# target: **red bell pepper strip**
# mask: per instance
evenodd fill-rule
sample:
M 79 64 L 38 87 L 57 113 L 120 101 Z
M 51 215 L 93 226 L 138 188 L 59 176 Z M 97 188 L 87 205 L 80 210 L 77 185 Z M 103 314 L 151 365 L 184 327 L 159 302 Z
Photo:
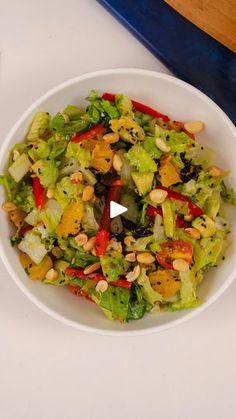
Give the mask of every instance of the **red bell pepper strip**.
M 159 207 L 156 208 L 149 205 L 147 208 L 146 213 L 148 216 L 153 217 L 158 214 L 162 216 L 163 216 L 163 213 L 161 208 Z M 176 227 L 181 228 L 186 228 L 190 225 L 186 222 L 182 218 L 178 217 L 176 219 Z
M 160 189 L 166 191 L 168 194 L 168 198 L 184 202 L 186 202 L 191 213 L 194 217 L 197 217 L 203 215 L 204 213 L 202 209 L 196 205 L 189 199 L 185 196 L 177 192 L 176 192 L 169 188 L 159 185 L 155 187 L 157 188 L 155 189 Z
M 169 117 L 157 111 L 152 108 L 134 100 L 131 100 L 132 104 L 133 104 L 134 108 L 144 113 L 154 117 L 155 118 L 161 118 L 164 122 L 168 122 L 170 120 Z M 107 92 L 102 95 L 103 100 L 104 99 L 113 102 L 115 102 L 115 94 L 107 93 Z
M 65 274 L 67 275 L 76 277 L 85 280 L 92 280 L 96 282 L 100 282 L 98 281 L 103 280 L 107 281 L 106 277 L 102 274 L 98 273 L 94 273 L 88 274 L 89 275 L 84 274 L 83 270 L 76 268 L 67 267 L 65 270 Z M 132 285 L 133 284 L 124 279 L 118 279 L 120 280 L 108 282 L 109 285 L 117 286 L 123 288 L 128 288 L 130 289 Z
M 107 248 L 109 240 L 110 232 L 110 225 L 111 221 L 110 214 L 110 205 L 111 201 L 113 201 L 118 202 L 120 198 L 121 188 L 123 181 L 121 180 L 117 180 L 112 183 L 112 184 L 108 194 L 104 209 L 101 218 L 99 228 L 99 230 L 96 236 L 95 247 L 97 256 L 102 256 L 105 252 Z
M 46 202 L 45 195 L 45 191 L 43 187 L 40 182 L 39 178 L 35 176 L 34 178 L 33 176 L 33 189 L 34 199 L 36 207 L 40 209 L 44 208 Z
M 83 133 L 79 134 L 74 134 L 71 139 L 72 142 L 74 143 L 78 143 L 85 140 L 89 140 L 94 138 L 105 133 L 105 128 L 100 124 L 94 126 L 87 131 Z
M 132 283 L 127 281 L 128 280 L 122 279 L 120 279 L 116 281 L 109 282 L 109 286 L 110 285 L 116 286 L 122 288 L 126 288 L 130 289 L 132 287 Z

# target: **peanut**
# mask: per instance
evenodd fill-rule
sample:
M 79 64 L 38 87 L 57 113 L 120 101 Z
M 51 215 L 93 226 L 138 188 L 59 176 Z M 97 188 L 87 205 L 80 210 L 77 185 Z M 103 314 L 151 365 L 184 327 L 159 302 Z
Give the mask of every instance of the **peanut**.
M 94 194 L 94 187 L 90 185 L 87 185 L 84 189 L 83 191 L 82 198 L 83 201 L 87 201 L 91 200 Z
M 144 252 L 137 255 L 137 260 L 139 263 L 146 264 L 150 264 L 154 262 L 155 261 L 155 257 L 150 253 L 148 252 Z

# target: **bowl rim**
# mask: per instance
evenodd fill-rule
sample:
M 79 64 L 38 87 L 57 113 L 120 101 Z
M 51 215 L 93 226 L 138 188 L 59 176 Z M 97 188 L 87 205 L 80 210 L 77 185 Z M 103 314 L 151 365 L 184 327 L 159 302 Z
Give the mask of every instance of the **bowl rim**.
M 190 311 L 186 311 L 186 315 L 178 319 L 169 322 L 163 325 L 154 326 L 137 330 L 113 330 L 100 329 L 99 327 L 87 326 L 76 321 L 67 318 L 50 308 L 38 298 L 30 292 L 17 275 L 8 260 L 1 238 L 0 239 L 0 257 L 6 269 L 16 284 L 27 297 L 31 301 L 39 308 L 53 318 L 67 325 L 86 332 L 92 332 L 96 334 L 108 336 L 140 336 L 163 331 L 185 322 L 201 313 L 221 296 L 230 285 L 236 276 L 236 266 L 218 290 L 206 301 L 196 308 Z M 236 139 L 236 129 L 233 123 L 220 107 L 210 98 L 205 94 L 190 84 L 171 75 L 151 70 L 136 68 L 116 68 L 110 69 L 100 70 L 83 74 L 72 78 L 63 82 L 49 90 L 32 103 L 18 119 L 6 136 L 1 147 L 0 154 L 0 163 L 4 158 L 12 137 L 20 126 L 39 105 L 54 94 L 63 89 L 80 81 L 96 77 L 114 74 L 120 75 L 123 74 L 134 74 L 152 77 L 163 80 L 167 80 L 193 93 L 204 101 L 218 113 L 235 137 Z

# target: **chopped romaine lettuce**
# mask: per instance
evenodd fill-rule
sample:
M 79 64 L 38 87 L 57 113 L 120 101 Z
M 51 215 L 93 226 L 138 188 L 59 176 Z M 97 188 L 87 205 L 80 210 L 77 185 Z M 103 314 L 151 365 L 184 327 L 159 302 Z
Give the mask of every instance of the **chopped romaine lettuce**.
M 46 188 L 50 187 L 54 187 L 59 173 L 58 169 L 54 160 L 41 160 L 43 159 L 36 161 L 32 167 L 32 169 L 37 176 L 38 176 L 42 185 Z
M 3 185 L 5 188 L 9 201 L 13 201 L 15 199 L 17 191 L 18 186 L 17 184 L 11 176 L 7 175 L 1 175 L 0 178 L 0 185 Z
M 75 158 L 78 160 L 79 164 L 86 168 L 89 167 L 91 159 L 91 152 L 87 149 L 83 148 L 83 147 L 81 143 L 75 143 L 69 142 L 67 147 L 66 154 L 66 158 L 70 159 L 71 158 Z
M 88 252 L 86 252 L 81 249 L 80 250 L 76 250 L 75 254 L 74 252 L 74 257 L 75 259 L 72 266 L 84 268 L 91 264 L 92 264 L 99 261 L 99 258 L 95 256 Z
M 36 161 L 40 159 L 45 159 L 49 156 L 50 152 L 50 147 L 49 145 L 46 141 L 39 139 L 32 145 L 31 149 L 29 149 L 28 154 L 30 158 L 34 161 Z
M 13 201 L 18 207 L 27 213 L 28 213 L 33 209 L 35 208 L 35 204 L 33 194 L 33 190 L 32 186 L 23 182 L 22 182 L 20 186 L 20 188 Z
M 222 182 L 221 196 L 224 202 L 227 203 L 231 204 L 236 205 L 236 197 L 234 192 L 232 188 L 228 187 Z
M 77 119 L 66 122 L 65 119 L 61 113 L 57 113 L 55 117 L 52 120 L 52 126 L 53 130 L 58 132 L 64 135 L 69 135 L 87 130 L 90 128 L 91 124 L 90 116 L 87 114 L 82 115 Z
M 31 166 L 31 162 L 30 161 L 25 153 L 22 153 L 18 159 L 12 163 L 12 164 L 8 169 L 9 172 L 12 177 L 17 183 L 22 180 L 22 179 L 28 172 Z
M 62 214 L 62 209 L 58 202 L 54 199 L 49 199 L 46 204 L 45 208 L 44 208 L 40 211 L 39 216 L 40 219 L 45 225 L 50 234 L 54 233 L 56 228 L 58 225 L 60 221 Z
M 161 157 L 162 153 L 157 147 L 155 141 L 156 138 L 153 136 L 146 136 L 144 142 L 143 141 L 143 146 L 146 151 L 151 157 L 151 158 L 155 159 L 159 159 Z
M 136 285 L 135 283 L 130 291 L 129 310 L 128 308 L 127 320 L 131 320 L 135 319 L 136 320 L 141 318 L 144 316 L 145 312 L 149 311 L 152 307 L 144 297 L 141 287 L 137 284 Z
M 152 288 L 150 281 L 147 275 L 146 274 L 146 270 L 145 268 L 141 268 L 141 272 L 137 280 L 137 282 L 140 286 L 142 290 L 143 294 L 146 299 L 152 306 L 157 303 L 163 301 L 163 297 L 156 291 Z
M 107 290 L 106 292 L 100 294 L 99 305 L 100 307 L 110 311 L 114 317 L 115 318 L 125 322 L 127 319 L 129 308 L 130 294 L 130 290 L 128 289 L 118 287 L 110 285 Z
M 100 261 L 102 269 L 104 275 L 107 279 L 109 281 L 115 281 L 128 270 L 129 264 L 125 259 L 123 255 L 117 251 L 110 251 L 104 255 L 100 257 Z
M 180 272 L 179 275 L 181 281 L 180 296 L 180 300 L 179 300 L 175 302 L 170 305 L 171 310 L 176 310 L 187 309 L 195 307 L 199 305 L 200 303 L 199 299 L 197 298 L 196 289 L 196 285 L 193 271 L 190 271 L 186 272 Z
M 155 127 L 155 137 L 162 138 L 168 144 L 171 149 L 172 154 L 173 153 L 181 153 L 187 151 L 189 148 L 190 143 L 191 145 L 191 140 L 189 136 L 184 132 L 179 132 L 172 130 L 168 130 L 164 129 L 157 125 Z
M 31 142 L 38 139 L 39 138 L 43 138 L 45 134 L 49 131 L 50 116 L 48 113 L 44 112 L 37 112 L 33 118 L 33 119 L 29 128 L 28 135 L 27 133 L 26 140 L 30 142 Z
M 82 225 L 84 230 L 86 231 L 91 230 L 96 232 L 98 230 L 99 226 L 96 220 L 94 213 L 94 208 L 91 204 L 87 203 L 86 202 L 84 209 L 84 213 L 82 221 Z
M 116 105 L 121 116 L 129 116 L 133 117 L 133 113 L 132 110 L 133 108 L 132 103 L 129 97 L 123 94 L 120 94 L 116 95 Z
M 63 110 L 63 114 L 66 114 L 69 118 L 71 120 L 75 120 L 79 118 L 79 117 L 85 113 L 84 109 L 82 108 L 77 107 L 76 105 L 72 105 L 70 104 Z
M 223 243 L 223 241 L 219 238 L 216 236 L 212 236 L 214 237 L 204 238 L 202 239 L 197 241 L 194 246 L 194 257 L 195 267 L 197 271 L 201 269 L 203 269 L 210 265 L 210 266 L 214 266 L 217 262 L 222 249 Z
M 39 264 L 43 259 L 47 252 L 46 246 L 42 243 L 40 236 L 35 232 L 32 230 L 25 234 L 23 240 L 19 243 L 18 247 L 21 251 L 25 253 L 37 264 Z
M 55 191 L 54 194 L 55 198 L 63 209 L 70 204 L 71 200 L 77 196 L 82 193 L 83 188 L 84 188 L 82 184 L 78 184 L 72 183 L 69 176 L 64 176 L 60 181 L 56 183 Z
M 139 172 L 153 172 L 157 171 L 157 166 L 153 159 L 152 159 L 148 153 L 142 146 L 138 145 L 133 145 L 130 149 L 126 154 L 126 158 L 130 161 L 130 165 L 135 166 Z

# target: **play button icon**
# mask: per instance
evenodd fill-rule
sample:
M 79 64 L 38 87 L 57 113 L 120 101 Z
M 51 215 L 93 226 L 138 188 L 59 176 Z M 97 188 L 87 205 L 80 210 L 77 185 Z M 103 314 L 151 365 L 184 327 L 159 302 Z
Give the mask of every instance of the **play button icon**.
M 128 210 L 127 208 L 113 201 L 111 201 L 110 204 L 110 218 L 113 218 L 121 214 L 122 214 Z

